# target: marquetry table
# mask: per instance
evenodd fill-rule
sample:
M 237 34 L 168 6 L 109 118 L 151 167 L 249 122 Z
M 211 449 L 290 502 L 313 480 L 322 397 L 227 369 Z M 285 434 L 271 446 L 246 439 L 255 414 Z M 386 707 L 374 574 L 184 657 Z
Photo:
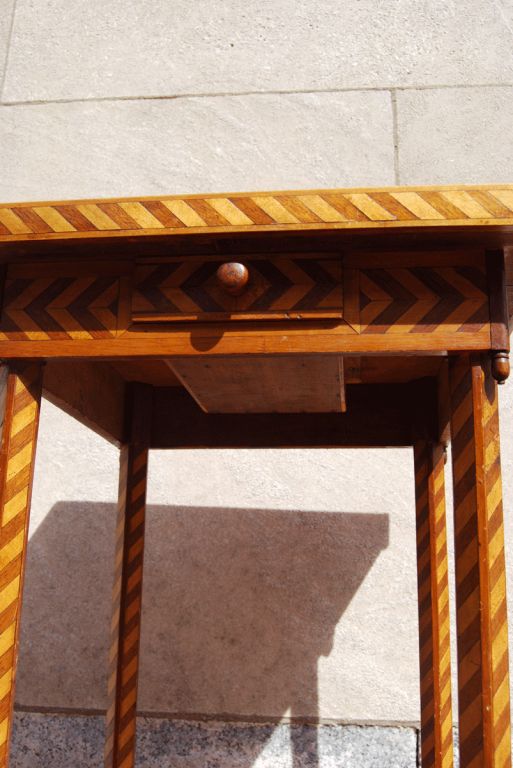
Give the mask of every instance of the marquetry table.
M 511 765 L 508 657 L 497 388 L 509 375 L 508 276 L 513 260 L 513 186 L 363 189 L 6 204 L 0 206 L 1 307 L 0 332 L 2 433 L 0 479 L 0 768 L 7 766 L 12 712 L 30 498 L 41 394 L 121 448 L 114 598 L 108 678 L 106 767 L 127 768 L 134 766 L 147 459 L 150 448 L 413 446 L 415 471 L 421 699 L 422 768 L 453 766 L 447 553 L 444 489 L 445 451 L 451 439 L 454 490 L 459 744 L 461 768 L 504 768 Z

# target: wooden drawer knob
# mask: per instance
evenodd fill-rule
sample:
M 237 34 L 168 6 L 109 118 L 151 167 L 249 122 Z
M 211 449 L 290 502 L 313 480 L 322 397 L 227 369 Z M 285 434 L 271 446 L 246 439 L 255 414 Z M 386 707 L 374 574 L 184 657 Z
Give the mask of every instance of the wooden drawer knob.
M 235 296 L 241 294 L 248 282 L 249 276 L 249 272 L 246 266 L 240 263 L 230 262 L 219 266 L 216 272 L 216 276 L 219 284 L 225 292 Z

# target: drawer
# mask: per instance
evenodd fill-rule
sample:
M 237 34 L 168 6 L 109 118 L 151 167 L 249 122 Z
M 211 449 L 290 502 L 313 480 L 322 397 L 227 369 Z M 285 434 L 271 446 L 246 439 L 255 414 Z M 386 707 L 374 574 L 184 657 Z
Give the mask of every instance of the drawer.
M 231 319 L 244 320 L 300 319 L 307 318 L 343 318 L 343 274 L 341 257 L 315 254 L 295 255 L 230 257 L 226 260 L 216 257 L 170 258 L 165 260 L 140 262 L 136 265 L 131 302 L 131 320 L 138 323 L 171 322 L 192 320 L 215 321 Z

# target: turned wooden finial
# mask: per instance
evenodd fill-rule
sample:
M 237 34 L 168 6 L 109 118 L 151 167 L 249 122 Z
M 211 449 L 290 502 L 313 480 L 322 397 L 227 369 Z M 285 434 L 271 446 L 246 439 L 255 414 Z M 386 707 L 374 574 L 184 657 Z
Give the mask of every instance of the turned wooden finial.
M 246 266 L 240 263 L 232 262 L 221 264 L 215 273 L 219 284 L 225 292 L 235 296 L 240 294 L 247 285 L 249 278 L 249 272 Z
M 500 384 L 504 384 L 510 373 L 510 368 L 509 353 L 504 351 L 497 352 L 494 352 L 492 356 L 492 364 L 491 369 L 494 379 Z

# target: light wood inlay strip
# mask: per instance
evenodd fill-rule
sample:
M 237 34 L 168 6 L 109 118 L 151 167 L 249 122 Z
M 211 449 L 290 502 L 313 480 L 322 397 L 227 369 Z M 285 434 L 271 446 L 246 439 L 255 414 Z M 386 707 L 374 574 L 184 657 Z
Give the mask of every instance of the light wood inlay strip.
M 506 185 L 489 185 L 476 187 L 390 187 L 378 189 L 309 190 L 184 196 L 149 198 L 4 204 L 0 206 L 0 240 L 67 238 L 119 237 L 126 232 L 138 236 L 153 233 L 169 234 L 242 231 L 339 229 L 350 228 L 363 229 L 416 227 L 513 226 L 513 187 Z

